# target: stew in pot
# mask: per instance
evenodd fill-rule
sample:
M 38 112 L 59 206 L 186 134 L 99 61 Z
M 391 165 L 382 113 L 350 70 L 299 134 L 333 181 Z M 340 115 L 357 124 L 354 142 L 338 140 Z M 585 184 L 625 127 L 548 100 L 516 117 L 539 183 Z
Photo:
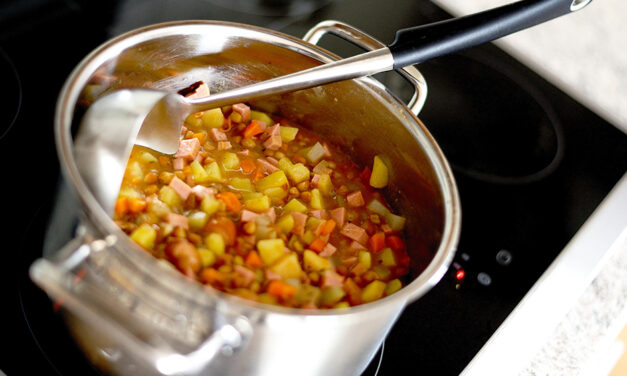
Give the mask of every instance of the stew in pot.
M 182 131 L 179 149 L 175 156 L 163 155 L 139 146 L 133 148 L 116 204 L 114 220 L 138 244 L 157 258 L 166 260 L 188 277 L 222 291 L 264 303 L 303 308 L 339 308 L 375 301 L 400 289 L 402 276 L 408 273 L 409 261 L 403 236 L 404 218 L 393 213 L 379 189 L 387 186 L 388 166 L 384 156 L 374 156 L 372 167 L 359 168 L 337 145 L 333 145 L 285 119 L 252 109 L 243 103 L 190 115 Z M 192 95 L 202 95 L 203 86 L 196 85 Z

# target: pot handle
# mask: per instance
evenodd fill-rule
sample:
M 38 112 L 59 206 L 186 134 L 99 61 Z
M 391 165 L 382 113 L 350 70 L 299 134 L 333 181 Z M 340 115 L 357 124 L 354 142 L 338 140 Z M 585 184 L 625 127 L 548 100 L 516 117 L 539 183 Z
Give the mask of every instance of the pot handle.
M 364 32 L 352 26 L 342 22 L 334 20 L 328 20 L 319 23 L 310 29 L 303 38 L 306 42 L 316 45 L 325 34 L 329 33 L 341 38 L 367 51 L 372 51 L 387 47 L 386 45 Z M 407 105 L 413 114 L 417 116 L 423 107 L 426 100 L 427 92 L 427 85 L 425 79 L 418 69 L 413 66 L 407 66 L 396 71 L 407 80 L 414 88 L 414 94 Z
M 218 354 L 229 355 L 244 345 L 252 333 L 251 325 L 245 317 L 239 316 L 219 326 L 196 348 L 185 354 L 172 350 L 160 338 L 150 337 L 154 332 L 154 325 L 148 328 L 149 324 L 141 323 L 115 304 L 97 304 L 98 297 L 104 296 L 102 287 L 91 281 L 87 281 L 88 259 L 97 253 L 112 252 L 112 245 L 116 242 L 114 235 L 103 239 L 90 241 L 79 237 L 72 240 L 59 252 L 59 258 L 53 260 L 43 258 L 36 260 L 30 267 L 30 278 L 55 301 L 55 306 L 60 305 L 85 323 L 106 334 L 107 338 L 118 344 L 123 344 L 125 353 L 132 359 L 157 370 L 164 375 L 176 375 L 195 374 L 204 369 Z M 155 343 L 161 343 L 161 348 L 156 347 Z

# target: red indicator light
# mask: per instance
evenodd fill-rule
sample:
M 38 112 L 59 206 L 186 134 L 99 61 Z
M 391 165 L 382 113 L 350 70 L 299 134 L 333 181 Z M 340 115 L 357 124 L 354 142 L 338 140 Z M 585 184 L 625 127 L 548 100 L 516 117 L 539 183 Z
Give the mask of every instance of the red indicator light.
M 459 282 L 460 281 L 465 278 L 465 271 L 462 269 L 461 269 L 456 272 L 456 278 Z

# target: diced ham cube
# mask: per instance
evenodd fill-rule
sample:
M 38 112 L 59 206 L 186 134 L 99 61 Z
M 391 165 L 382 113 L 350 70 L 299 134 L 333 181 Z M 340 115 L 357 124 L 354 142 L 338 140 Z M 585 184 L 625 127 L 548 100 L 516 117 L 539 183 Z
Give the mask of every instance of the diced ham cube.
M 313 174 L 312 178 L 310 183 L 315 187 L 317 187 L 320 179 L 320 175 L 318 174 Z
M 182 180 L 175 176 L 171 181 L 169 185 L 181 198 L 181 199 L 186 200 L 192 192 L 192 188 Z
M 274 159 L 276 158 L 270 157 L 266 157 L 267 161 L 276 166 L 278 166 L 278 160 Z
M 249 106 L 243 103 L 237 103 L 232 106 L 233 111 L 236 112 L 240 114 L 242 118 L 242 122 L 247 123 L 250 119 L 251 111 Z
M 188 222 L 188 218 L 182 215 L 171 212 L 167 214 L 166 221 L 171 225 L 174 227 L 180 227 L 186 230 L 189 228 Z
M 339 207 L 341 208 L 337 208 L 330 211 L 330 215 L 332 219 L 336 222 L 336 225 L 340 228 L 344 227 L 346 216 L 346 209 L 343 207 Z
M 353 207 L 360 207 L 366 204 L 365 203 L 361 191 L 357 191 L 347 195 L 347 204 Z
M 227 141 L 227 137 L 226 134 L 217 128 L 211 128 L 210 133 L 211 136 L 214 141 Z
M 239 265 L 235 265 L 234 270 L 239 276 L 243 277 L 243 286 L 247 286 L 251 283 L 256 279 L 256 273 L 253 271 L 243 266 Z
M 261 166 L 263 171 L 268 173 L 269 174 L 273 173 L 274 172 L 279 171 L 279 168 L 275 166 L 266 160 L 262 158 L 258 158 L 257 161 Z
M 308 213 L 315 218 L 320 219 L 327 219 L 327 211 L 323 209 L 319 209 L 315 210 L 312 210 Z
M 323 143 L 323 148 L 325 152 L 324 156 L 328 157 L 332 157 L 330 156 L 332 155 L 330 150 L 327 144 L 325 143 Z
M 321 288 L 325 288 L 334 286 L 341 287 L 343 286 L 344 278 L 343 276 L 332 270 L 325 270 L 323 273 L 322 277 L 322 281 Z
M 243 156 L 249 156 L 250 154 L 250 149 L 243 149 L 245 150 L 241 150 L 237 152 L 238 155 Z
M 337 250 L 337 248 L 331 244 L 329 243 L 327 243 L 319 255 L 323 257 L 329 257 L 333 255 Z
M 187 127 L 183 126 L 181 128 L 181 135 L 185 135 L 187 132 L 188 131 Z
M 281 275 L 273 272 L 268 269 L 266 269 L 265 272 L 265 279 L 269 281 L 274 280 L 280 280 L 282 279 Z
M 354 241 L 349 245 L 349 249 L 354 252 L 362 251 L 366 251 L 367 249 L 365 246 L 357 242 L 358 241 Z
M 211 196 L 215 195 L 216 191 L 214 188 L 207 187 L 200 185 L 195 185 L 192 189 L 192 193 L 196 195 L 199 199 L 203 199 L 206 196 Z
M 194 138 L 179 140 L 179 148 L 175 156 L 176 157 L 192 160 L 196 157 L 200 150 L 200 141 L 194 137 Z
M 260 215 L 256 213 L 246 209 L 243 209 L 241 213 L 241 218 L 240 218 L 242 222 L 248 222 L 256 220 L 256 218 Z
M 182 170 L 186 165 L 186 161 L 185 159 L 181 157 L 174 158 L 172 165 L 175 171 L 176 170 Z
M 294 225 L 291 231 L 293 233 L 301 237 L 304 233 L 305 226 L 307 218 L 307 215 L 303 213 L 297 212 L 291 212 L 291 214 L 294 220 Z
M 275 223 L 276 221 L 276 212 L 274 207 L 272 207 L 263 213 L 264 215 L 268 216 L 272 223 Z
M 230 142 L 228 141 L 218 141 L 218 150 L 228 150 L 232 148 L 232 146 Z
M 368 235 L 364 229 L 358 226 L 351 223 L 348 223 L 342 227 L 340 233 L 349 238 L 354 240 L 363 245 L 367 243 L 368 239 Z
M 280 135 L 271 135 L 263 144 L 267 149 L 274 150 L 279 150 L 282 145 L 282 139 Z

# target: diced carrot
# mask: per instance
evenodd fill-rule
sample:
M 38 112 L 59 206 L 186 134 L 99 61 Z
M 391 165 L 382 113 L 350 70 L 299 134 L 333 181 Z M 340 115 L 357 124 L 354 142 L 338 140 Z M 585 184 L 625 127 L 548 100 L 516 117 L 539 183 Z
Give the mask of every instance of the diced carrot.
M 222 283 L 225 281 L 225 277 L 226 277 L 223 273 L 215 269 L 211 268 L 206 268 L 201 271 L 201 275 L 200 276 L 202 281 L 205 283 L 213 284 L 218 283 Z
M 263 130 L 261 126 L 258 121 L 254 119 L 248 125 L 243 131 L 241 135 L 245 138 L 250 138 L 262 133 L 263 133 Z
M 207 137 L 207 133 L 205 132 L 197 132 L 199 133 L 195 133 L 191 136 L 194 138 L 197 138 L 202 146 L 204 143 Z
M 254 171 L 256 167 L 256 165 L 253 160 L 249 159 L 244 159 L 240 161 L 240 166 L 242 170 L 243 173 L 248 174 Z
M 234 193 L 226 191 L 227 192 L 222 192 L 217 194 L 216 197 L 221 200 L 225 203 L 227 209 L 234 212 L 239 212 L 241 209 L 242 205 L 238 198 Z
M 317 253 L 319 253 L 323 251 L 327 243 L 323 238 L 317 237 L 309 244 L 309 248 Z
M 128 201 L 127 197 L 120 197 L 116 200 L 115 209 L 115 213 L 120 216 L 126 214 L 129 208 Z
M 253 250 L 251 250 L 246 257 L 245 262 L 246 264 L 250 266 L 259 268 L 264 266 L 262 265 L 264 265 L 262 260 L 257 252 Z
M 329 219 L 323 223 L 319 229 L 319 234 L 323 236 L 331 234 L 333 230 L 334 230 L 336 226 L 336 222 L 332 219 Z
M 270 282 L 267 288 L 267 292 L 271 295 L 284 300 L 288 299 L 294 295 L 296 291 L 296 287 L 279 280 L 274 280 Z
M 398 236 L 394 235 L 386 237 L 386 241 L 387 245 L 395 251 L 401 251 L 405 250 L 405 244 L 403 240 L 403 239 Z
M 370 248 L 371 246 L 372 251 L 376 252 L 380 251 L 386 247 L 386 238 L 384 233 L 382 232 L 378 232 L 376 233 L 370 237 L 369 242 Z
M 256 182 L 264 178 L 264 173 L 262 169 L 260 168 L 256 168 L 253 174 L 252 178 L 253 182 Z
M 145 210 L 147 206 L 147 205 L 146 201 L 140 198 L 133 197 L 129 197 L 128 200 L 128 210 L 132 213 L 139 213 Z

